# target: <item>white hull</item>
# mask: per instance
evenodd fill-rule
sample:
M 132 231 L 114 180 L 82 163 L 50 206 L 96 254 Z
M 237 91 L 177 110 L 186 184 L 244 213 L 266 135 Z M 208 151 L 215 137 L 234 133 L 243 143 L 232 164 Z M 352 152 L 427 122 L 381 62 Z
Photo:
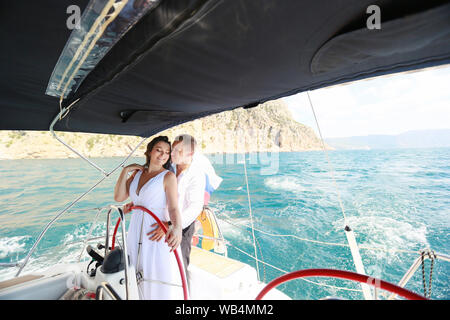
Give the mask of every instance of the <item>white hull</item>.
M 92 294 L 84 297 L 85 292 L 95 293 L 102 282 L 108 282 L 120 296 L 122 299 L 126 299 L 126 294 L 124 282 L 125 274 L 123 270 L 112 274 L 103 274 L 99 267 L 94 278 L 89 276 L 86 271 L 89 261 L 72 264 L 55 265 L 41 273 L 33 273 L 9 280 L 0 282 L 0 300 L 56 300 L 64 298 L 81 298 L 81 294 L 76 297 L 75 292 L 82 293 L 84 299 L 93 298 Z M 191 262 L 188 270 L 189 274 L 189 298 L 193 300 L 254 300 L 260 291 L 264 288 L 265 284 L 258 281 L 256 271 L 253 267 L 238 261 L 207 251 L 194 247 L 192 247 Z M 139 299 L 138 291 L 134 274 L 134 269 L 130 267 L 128 299 Z M 263 298 L 275 300 L 286 300 L 290 298 L 277 289 L 271 291 Z M 104 299 L 109 299 L 108 295 L 104 293 Z

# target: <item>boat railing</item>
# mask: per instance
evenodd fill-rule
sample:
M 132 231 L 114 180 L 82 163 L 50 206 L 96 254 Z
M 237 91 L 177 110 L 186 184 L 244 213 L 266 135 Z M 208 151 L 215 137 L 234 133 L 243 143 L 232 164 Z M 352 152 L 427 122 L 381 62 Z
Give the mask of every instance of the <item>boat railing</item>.
M 66 115 L 72 106 L 72 104 L 67 107 L 61 109 L 59 113 L 55 117 L 50 125 L 49 130 L 55 139 L 57 140 L 92 166 L 103 174 L 103 177 L 84 193 L 79 196 L 51 219 L 43 229 L 22 263 L 18 264 L 19 269 L 15 276 L 18 277 L 23 270 L 32 255 L 35 251 L 38 245 L 46 233 L 57 220 L 77 203 L 93 190 L 106 179 L 112 175 L 115 171 L 122 167 L 123 168 L 125 163 L 139 147 L 141 145 L 148 139 L 148 137 L 141 140 L 131 151 L 126 158 L 122 161 L 114 168 L 110 172 L 106 172 L 101 168 L 86 157 L 63 141 L 60 137 L 58 137 L 54 131 L 54 127 L 57 121 L 60 120 L 62 115 Z M 104 252 L 107 252 L 108 248 L 106 248 Z M 122 223 L 124 229 L 125 228 L 124 223 Z M 118 212 L 122 212 L 120 208 Z M 123 219 L 123 214 L 120 215 Z M 110 206 L 111 207 L 118 208 L 114 206 Z M 2 263 L 0 266 L 4 266 Z
M 83 245 L 78 256 L 77 262 L 80 262 L 88 244 L 93 241 L 104 240 L 104 244 L 100 247 L 105 250 L 104 255 L 105 257 L 108 252 L 111 246 L 110 241 L 112 234 L 110 227 L 111 227 L 111 212 L 113 208 L 117 209 L 119 208 L 113 205 L 108 205 L 108 206 L 85 209 L 77 209 L 72 211 L 68 211 L 67 214 L 75 213 L 76 212 L 97 211 L 92 221 L 87 234 L 83 239 L 76 240 L 62 243 L 51 248 L 51 249 L 55 249 L 59 247 L 66 246 L 70 246 L 78 244 L 83 243 Z M 97 221 L 99 216 L 101 212 L 107 210 L 106 225 L 106 231 L 104 235 L 91 237 L 93 230 L 97 225 Z M 224 237 L 222 232 L 221 232 L 219 224 L 217 224 L 219 231 L 219 237 L 213 237 L 204 235 L 199 233 L 194 233 L 195 236 L 209 240 L 213 240 L 226 245 L 229 246 L 230 244 Z M 0 263 L 0 267 L 8 268 L 11 267 L 20 267 L 24 268 L 28 261 L 21 262 Z M 37 241 L 36 246 L 37 246 L 44 237 L 42 237 Z M 125 238 L 123 231 L 122 232 L 122 238 Z M 122 246 L 122 245 L 119 241 L 119 245 Z M 214 219 L 216 219 L 215 214 L 214 215 Z M 226 251 L 225 254 L 226 257 Z
M 126 232 L 125 219 L 122 209 L 115 205 L 110 205 L 104 207 L 84 210 L 82 211 L 93 210 L 97 210 L 97 211 L 86 238 L 81 240 L 64 243 L 51 249 L 55 249 L 57 247 L 71 245 L 79 243 L 83 243 L 81 252 L 78 258 L 78 262 L 80 261 L 83 253 L 86 249 L 87 243 L 94 240 L 105 239 L 104 245 L 105 251 L 105 258 L 109 250 L 110 228 L 111 215 L 112 211 L 117 211 L 121 220 L 122 246 L 124 256 L 127 257 Z M 45 229 L 41 233 L 37 240 L 31 248 L 23 262 L 7 263 L 0 263 L 0 267 L 6 268 L 13 267 L 19 267 L 19 274 L 25 267 L 29 261 L 31 255 L 37 247 L 40 242 L 43 238 L 50 225 L 47 225 Z M 99 213 L 108 208 L 107 214 L 106 235 L 95 237 L 91 237 L 92 232 L 97 222 Z M 126 292 L 128 298 L 128 281 L 129 271 L 128 264 L 125 262 L 125 270 Z M 125 257 L 124 261 L 128 260 Z M 54 220 L 52 224 L 56 221 Z
M 0 263 L 0 267 L 4 268 L 15 267 L 19 267 L 19 272 L 14 276 L 18 278 L 18 276 L 28 263 L 29 259 L 34 251 L 42 240 L 45 234 L 48 230 L 56 221 L 56 219 L 52 219 L 41 232 L 37 239 L 33 245 L 33 246 L 28 252 L 24 260 L 15 262 L 7 263 Z M 99 213 L 106 209 L 111 209 L 111 206 L 106 206 L 102 207 L 87 209 L 81 209 L 81 211 L 90 211 L 97 210 L 97 214 L 96 214 L 93 222 L 92 223 L 86 239 L 68 242 L 53 247 L 50 249 L 54 249 L 63 246 L 71 245 L 83 242 L 84 244 L 80 255 L 78 261 L 80 261 L 83 252 L 84 252 L 87 242 L 91 241 L 95 239 L 97 240 L 105 237 L 103 236 L 92 238 L 90 236 L 98 218 Z M 70 213 L 69 210 L 65 212 Z
M 111 299 L 112 297 L 112 300 L 122 300 L 121 298 L 114 289 L 108 282 L 103 282 L 97 287 L 96 294 L 96 300 L 103 300 L 103 292 L 106 292 Z
M 436 259 L 445 261 L 450 262 L 450 256 L 445 254 L 439 253 L 426 249 L 422 251 L 419 257 L 415 260 L 411 266 L 397 285 L 400 287 L 404 287 L 412 277 L 417 270 L 421 265 L 423 265 L 425 259 Z M 388 297 L 388 301 L 389 300 L 395 299 L 397 295 L 394 293 Z
M 211 221 L 217 228 L 217 236 L 212 236 L 203 234 L 199 232 L 201 229 L 196 227 L 193 236 L 199 239 L 203 239 L 213 241 L 215 242 L 213 249 L 215 253 L 221 254 L 226 257 L 228 256 L 227 245 L 229 245 L 223 234 L 215 213 L 213 209 L 206 205 L 205 205 L 203 209 L 208 211 L 213 221 Z M 200 218 L 200 214 L 196 221 L 198 224 Z M 205 249 L 208 251 L 210 250 Z
M 98 216 L 101 210 L 99 210 L 94 219 L 89 230 L 87 238 L 83 240 L 77 242 L 84 242 L 79 256 L 78 261 L 80 261 L 82 255 L 86 248 L 87 242 L 97 239 L 105 238 L 104 247 L 105 250 L 104 255 L 105 259 L 109 251 L 110 245 L 110 235 L 111 213 L 113 210 L 118 211 L 121 222 L 122 244 L 122 249 L 124 257 L 123 260 L 126 261 L 125 266 L 125 276 L 126 300 L 129 296 L 129 267 L 127 262 L 128 252 L 127 254 L 126 231 L 126 226 L 125 215 L 122 209 L 115 205 L 110 205 L 99 209 L 108 209 L 107 213 L 106 222 L 106 233 L 104 237 L 100 237 L 90 238 L 93 229 L 96 224 Z M 105 290 L 108 294 L 108 288 L 104 287 Z

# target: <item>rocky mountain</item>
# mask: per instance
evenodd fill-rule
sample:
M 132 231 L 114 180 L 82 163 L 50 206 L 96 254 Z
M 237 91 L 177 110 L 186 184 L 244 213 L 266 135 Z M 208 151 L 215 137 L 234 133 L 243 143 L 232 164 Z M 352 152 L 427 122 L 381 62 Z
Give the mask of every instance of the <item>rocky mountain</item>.
M 293 120 L 290 112 L 286 105 L 280 100 L 271 101 L 250 109 L 241 108 L 206 117 L 182 124 L 159 133 L 156 135 L 167 135 L 171 141 L 177 134 L 188 133 L 195 137 L 204 153 L 233 153 L 265 151 L 279 152 L 318 150 L 322 150 L 322 143 L 312 129 Z M 0 131 L 0 159 L 49 158 L 72 158 L 77 156 L 52 137 L 49 131 Z M 104 157 L 125 156 L 141 141 L 142 137 L 113 135 L 63 132 L 57 132 L 58 136 L 81 153 L 89 157 Z M 145 150 L 146 142 L 134 154 L 140 157 Z

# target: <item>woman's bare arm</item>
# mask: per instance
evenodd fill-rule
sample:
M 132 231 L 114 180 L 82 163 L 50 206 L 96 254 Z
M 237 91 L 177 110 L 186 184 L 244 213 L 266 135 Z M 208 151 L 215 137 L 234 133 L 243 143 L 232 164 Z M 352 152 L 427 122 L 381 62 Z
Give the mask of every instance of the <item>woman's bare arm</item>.
M 166 241 L 171 248 L 171 251 L 175 250 L 179 246 L 181 242 L 182 234 L 181 221 L 181 217 L 178 206 L 178 192 L 177 181 L 176 177 L 172 172 L 168 172 L 164 178 L 164 183 L 167 201 L 169 215 L 171 223 L 168 230 L 166 234 Z
M 126 200 L 129 196 L 129 188 L 132 181 L 134 177 L 137 172 L 137 170 L 143 170 L 142 166 L 137 164 L 133 164 L 128 166 L 124 167 L 116 183 L 114 190 L 114 200 L 117 202 L 121 202 Z M 128 179 L 128 173 L 132 171 L 135 171 L 132 176 L 131 175 Z

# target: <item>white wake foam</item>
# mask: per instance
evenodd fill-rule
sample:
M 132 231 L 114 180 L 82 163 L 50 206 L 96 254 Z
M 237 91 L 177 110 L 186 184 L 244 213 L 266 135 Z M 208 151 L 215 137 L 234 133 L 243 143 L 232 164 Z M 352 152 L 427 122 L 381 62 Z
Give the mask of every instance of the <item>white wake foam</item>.
M 295 193 L 302 192 L 306 190 L 306 189 L 303 185 L 302 181 L 298 178 L 293 176 L 285 176 L 281 177 L 272 177 L 266 178 L 264 182 L 266 186 L 273 190 L 280 191 L 287 191 Z
M 8 237 L 0 238 L 0 259 L 2 259 L 17 253 L 25 251 L 26 242 L 25 241 L 30 237 L 28 236 L 16 236 L 14 237 Z
M 353 229 L 359 245 L 372 248 L 380 248 L 384 250 L 361 250 L 361 252 L 380 259 L 384 259 L 388 262 L 392 262 L 391 260 L 399 258 L 398 252 L 404 250 L 409 251 L 413 251 L 424 248 L 429 247 L 427 239 L 427 229 L 425 225 L 421 225 L 415 226 L 406 221 L 397 220 L 391 217 L 379 216 L 365 216 L 361 217 L 347 217 L 348 225 Z M 334 228 L 338 230 L 342 229 L 342 220 L 333 223 Z M 361 239 L 363 234 L 365 239 L 362 242 Z

